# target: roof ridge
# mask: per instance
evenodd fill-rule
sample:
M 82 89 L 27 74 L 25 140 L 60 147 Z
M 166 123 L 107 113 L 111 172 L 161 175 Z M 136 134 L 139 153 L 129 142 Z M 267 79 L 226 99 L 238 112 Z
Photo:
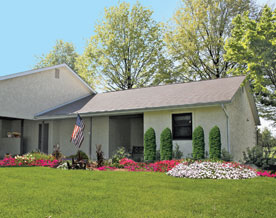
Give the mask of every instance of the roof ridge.
M 156 85 L 144 87 L 140 87 L 128 89 L 122 90 L 106 91 L 107 92 L 97 93 L 98 94 L 105 94 L 118 92 L 127 91 L 132 91 L 141 89 L 152 88 L 168 86 L 176 85 L 180 85 L 194 83 L 203 82 L 207 82 L 219 80 L 229 79 L 241 77 L 246 77 L 245 75 L 242 75 L 238 76 L 234 76 L 221 78 L 211 79 L 202 80 L 192 81 L 176 83 L 166 84 Z

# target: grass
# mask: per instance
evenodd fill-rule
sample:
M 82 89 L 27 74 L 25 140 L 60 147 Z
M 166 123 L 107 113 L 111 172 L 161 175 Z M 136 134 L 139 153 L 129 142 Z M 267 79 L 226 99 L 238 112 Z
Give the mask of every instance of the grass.
M 276 179 L 270 178 L 259 178 L 235 181 L 231 180 L 201 180 L 185 179 L 170 177 L 162 173 L 136 172 L 70 171 L 38 167 L 29 168 L 0 168 L 0 217 L 78 217 L 200 217 L 275 217 L 276 209 Z

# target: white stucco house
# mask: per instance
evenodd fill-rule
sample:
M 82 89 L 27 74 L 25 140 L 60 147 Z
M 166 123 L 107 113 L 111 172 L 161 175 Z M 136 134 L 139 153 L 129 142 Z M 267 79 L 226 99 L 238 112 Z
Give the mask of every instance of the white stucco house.
M 160 134 L 167 126 L 172 130 L 174 146 L 177 143 L 186 156 L 192 153 L 192 130 L 201 124 L 205 133 L 206 150 L 208 151 L 208 135 L 212 127 L 216 125 L 221 129 L 222 147 L 229 151 L 236 160 L 241 160 L 244 149 L 256 145 L 256 127 L 260 123 L 255 103 L 248 84 L 242 86 L 245 76 L 177 84 L 167 85 L 113 92 L 97 93 L 66 65 L 66 64 L 54 66 L 0 77 L 0 158 L 7 153 L 14 154 L 21 154 L 38 149 L 46 153 L 51 153 L 55 144 L 59 144 L 64 155 L 75 154 L 77 150 L 70 140 L 76 119 L 76 115 L 80 114 L 85 124 L 84 140 L 81 149 L 94 159 L 96 158 L 95 149 L 95 144 L 102 144 L 104 153 L 106 158 L 110 157 L 118 147 L 124 146 L 130 153 L 134 147 L 143 147 L 143 134 L 148 128 L 153 127 L 156 133 L 157 148 L 160 146 Z M 12 132 L 19 132 L 21 137 L 10 137 Z

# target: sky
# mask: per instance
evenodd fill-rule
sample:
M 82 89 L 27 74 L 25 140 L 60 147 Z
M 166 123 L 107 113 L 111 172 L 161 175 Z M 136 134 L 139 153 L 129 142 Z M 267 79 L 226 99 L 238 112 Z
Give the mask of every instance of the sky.
M 38 61 L 36 57 L 49 52 L 55 44 L 56 40 L 59 39 L 73 43 L 80 54 L 83 50 L 87 41 L 93 34 L 93 28 L 97 21 L 103 17 L 105 7 L 114 6 L 118 4 L 118 0 L 49 0 L 45 1 L 31 0 L 0 0 L 0 24 L 1 29 L 0 40 L 0 62 L 1 66 L 0 71 L 0 76 L 24 71 L 32 69 Z M 148 7 L 154 11 L 153 18 L 157 21 L 165 22 L 172 18 L 173 15 L 180 4 L 180 0 L 140 0 L 142 5 Z M 276 0 L 257 0 L 257 5 L 262 5 L 266 3 L 272 4 L 276 3 Z M 125 0 L 131 4 L 135 4 L 137 0 Z

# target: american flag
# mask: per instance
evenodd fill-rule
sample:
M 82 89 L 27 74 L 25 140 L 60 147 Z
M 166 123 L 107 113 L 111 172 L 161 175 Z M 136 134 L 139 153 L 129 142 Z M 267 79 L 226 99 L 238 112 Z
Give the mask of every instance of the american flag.
M 84 135 L 83 133 L 85 126 L 81 118 L 78 113 L 77 118 L 77 120 L 75 125 L 74 128 L 71 138 L 71 140 L 70 141 L 74 143 L 76 147 L 80 148 L 81 145 L 84 139 Z

